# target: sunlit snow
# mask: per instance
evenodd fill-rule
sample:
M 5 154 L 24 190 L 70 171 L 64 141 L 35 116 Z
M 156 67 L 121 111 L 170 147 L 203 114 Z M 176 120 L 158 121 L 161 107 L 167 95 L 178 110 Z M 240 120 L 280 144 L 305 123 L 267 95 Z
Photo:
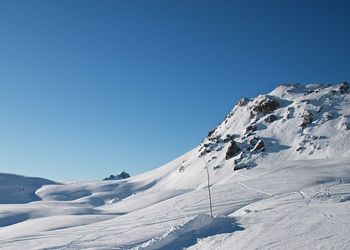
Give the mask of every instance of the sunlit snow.
M 88 182 L 58 183 L 40 178 L 33 178 L 0 173 L 0 249 L 228 249 L 350 249 L 350 97 L 348 84 L 328 85 L 280 85 L 269 94 L 252 99 L 244 99 L 239 102 L 221 124 L 197 147 L 166 165 L 146 173 L 126 179 Z M 208 162 L 213 202 L 214 218 L 209 216 L 209 208 L 206 173 L 203 158 Z

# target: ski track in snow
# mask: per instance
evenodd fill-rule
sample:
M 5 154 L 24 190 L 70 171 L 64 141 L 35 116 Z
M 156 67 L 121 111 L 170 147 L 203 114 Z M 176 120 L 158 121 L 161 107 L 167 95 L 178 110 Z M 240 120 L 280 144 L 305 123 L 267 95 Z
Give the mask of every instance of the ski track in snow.
M 273 196 L 273 194 L 260 190 L 255 188 L 249 187 L 241 182 L 239 180 L 237 183 L 247 189 L 253 191 L 263 194 L 271 196 Z

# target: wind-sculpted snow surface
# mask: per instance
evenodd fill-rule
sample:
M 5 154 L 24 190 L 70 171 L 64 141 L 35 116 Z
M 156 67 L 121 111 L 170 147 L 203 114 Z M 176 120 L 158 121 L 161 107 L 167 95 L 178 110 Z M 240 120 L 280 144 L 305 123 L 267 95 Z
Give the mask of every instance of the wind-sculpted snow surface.
M 243 228 L 236 224 L 234 219 L 231 217 L 227 217 L 221 216 L 212 218 L 211 216 L 204 214 L 200 214 L 182 225 L 173 227 L 167 232 L 160 237 L 156 237 L 150 240 L 138 247 L 135 247 L 134 250 L 169 249 L 167 250 L 178 249 L 182 249 L 196 244 L 199 239 L 208 237 L 214 235 L 226 233 L 231 233 L 237 230 L 242 230 Z
M 55 184 L 55 182 L 42 178 L 28 177 L 10 174 L 4 173 L 0 173 L 0 204 L 13 204 L 28 203 L 28 202 L 40 200 L 40 198 L 35 194 L 36 190 L 44 185 Z
M 43 179 L 0 174 L 0 249 L 180 249 L 184 248 L 199 249 L 350 249 L 350 98 L 348 85 L 344 83 L 336 85 L 281 85 L 269 94 L 250 99 L 245 98 L 238 102 L 230 113 L 218 127 L 212 130 L 199 146 L 161 167 L 140 175 L 121 180 L 114 180 L 57 184 Z M 205 161 L 208 165 L 213 202 L 214 219 L 208 216 L 209 210 Z

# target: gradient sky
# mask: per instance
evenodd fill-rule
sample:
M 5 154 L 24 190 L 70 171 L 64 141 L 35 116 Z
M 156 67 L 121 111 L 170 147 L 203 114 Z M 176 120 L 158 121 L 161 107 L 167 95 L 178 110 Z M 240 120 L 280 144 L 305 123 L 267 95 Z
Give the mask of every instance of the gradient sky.
M 221 122 L 237 100 L 243 96 L 252 97 L 258 94 L 270 92 L 278 83 L 307 82 L 335 83 L 350 80 L 350 1 L 278 1 L 201 1 L 184 0 L 170 1 L 135 1 L 131 0 L 117 1 L 62 0 L 58 1 L 0 0 L 0 172 L 6 172 L 51 178 L 58 181 L 99 179 L 124 170 L 134 175 L 159 166 L 173 159 L 198 145 L 207 132 Z

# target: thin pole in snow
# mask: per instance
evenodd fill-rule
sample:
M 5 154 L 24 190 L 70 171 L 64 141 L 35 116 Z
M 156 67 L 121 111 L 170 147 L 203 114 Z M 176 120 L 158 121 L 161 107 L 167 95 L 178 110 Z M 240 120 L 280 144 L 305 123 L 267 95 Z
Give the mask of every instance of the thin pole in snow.
M 211 195 L 210 184 L 210 179 L 208 167 L 207 163 L 205 159 L 204 155 L 199 157 L 202 157 L 203 161 L 204 161 L 207 174 L 208 193 L 209 197 L 210 212 L 212 219 L 213 217 L 212 201 Z

